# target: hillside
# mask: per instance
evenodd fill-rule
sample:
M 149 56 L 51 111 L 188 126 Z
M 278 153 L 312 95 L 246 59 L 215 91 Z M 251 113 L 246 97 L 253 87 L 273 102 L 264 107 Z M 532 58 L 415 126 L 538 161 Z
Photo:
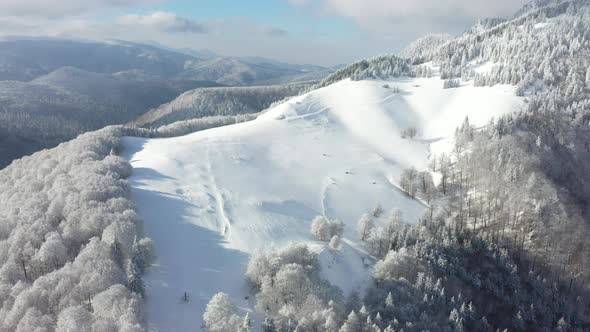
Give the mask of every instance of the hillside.
M 0 41 L 0 81 L 29 81 L 52 72 L 63 67 L 73 67 L 89 72 L 105 74 L 136 70 L 149 75 L 164 78 L 214 82 L 224 85 L 249 85 L 299 74 L 325 71 L 325 67 L 306 65 L 292 65 L 260 58 L 241 58 L 217 56 L 212 58 L 189 55 L 182 52 L 149 45 L 124 41 L 98 42 L 52 39 L 35 39 L 16 38 Z
M 148 320 L 158 330 L 186 330 L 201 324 L 201 317 L 192 313 L 203 312 L 209 298 L 219 291 L 227 292 L 239 307 L 251 307 L 254 303 L 244 300 L 249 291 L 242 282 L 248 255 L 260 248 L 281 247 L 290 243 L 309 243 L 319 251 L 325 278 L 348 293 L 364 284 L 371 271 L 362 261 L 369 259 L 356 235 L 356 223 L 359 217 L 379 203 L 386 212 L 395 207 L 401 209 L 407 222 L 415 224 L 427 206 L 407 197 L 396 184 L 403 168 L 413 166 L 425 171 L 431 152 L 447 150 L 455 129 L 468 115 L 474 124 L 485 125 L 491 117 L 518 110 L 523 101 L 514 95 L 514 87 L 475 88 L 471 83 L 456 89 L 444 89 L 440 78 L 422 79 L 405 79 L 355 82 L 346 80 L 295 98 L 266 112 L 255 121 L 204 131 L 178 138 L 156 139 L 125 138 L 125 155 L 135 169 L 131 178 L 132 194 L 144 221 L 147 234 L 154 239 L 159 260 L 146 276 Z M 310 237 L 310 222 L 317 215 L 345 222 L 342 253 L 332 253 Z M 415 139 L 402 139 L 402 131 L 415 126 L 419 134 Z M 188 305 L 177 301 L 186 291 L 193 298 Z
M 7 331 L 57 330 L 136 331 L 326 331 L 330 332 L 513 331 L 589 331 L 590 325 L 590 47 L 590 4 L 585 0 L 534 0 L 509 19 L 484 19 L 458 37 L 430 36 L 416 41 L 398 55 L 383 55 L 346 65 L 296 97 L 278 102 L 259 114 L 225 115 L 260 109 L 260 93 L 281 94 L 285 87 L 199 88 L 152 112 L 145 123 L 188 119 L 158 128 L 109 127 L 19 160 L 0 172 L 0 320 Z M 146 81 L 151 76 L 139 69 L 98 76 L 67 68 L 45 78 L 51 85 L 13 81 L 0 91 L 0 98 L 22 100 L 32 90 L 46 105 L 94 102 L 67 77 L 83 74 L 96 87 L 106 87 L 118 78 Z M 241 61 L 258 64 L 267 60 L 215 61 L 215 57 L 207 57 L 236 77 L 252 77 Z M 13 123 L 51 129 L 58 116 L 43 118 L 49 125 L 27 114 Z M 11 143 L 20 137 L 8 134 Z
M 273 81 L 285 82 L 314 79 L 318 80 L 331 73 L 328 69 L 316 66 L 292 65 L 259 58 L 228 58 L 217 56 L 212 59 L 203 59 L 172 50 L 153 46 L 123 41 L 97 42 L 51 39 L 10 38 L 0 41 L 0 124 L 0 137 L 21 137 L 22 141 L 14 145 L 11 140 L 0 140 L 0 150 L 5 151 L 0 157 L 0 168 L 5 167 L 13 160 L 44 148 L 51 148 L 86 131 L 99 129 L 107 125 L 128 123 L 154 108 L 171 101 L 186 91 L 202 87 L 219 87 L 228 84 L 241 86 Z M 293 93 L 260 94 L 260 102 L 244 102 L 223 114 L 260 111 L 271 103 Z M 174 116 L 172 121 L 191 119 L 201 113 L 213 115 L 223 113 L 207 108 Z M 170 124 L 171 120 L 162 120 L 158 124 Z
M 290 65 L 263 59 L 249 58 L 233 58 L 215 57 L 217 58 L 201 61 L 188 61 L 179 77 L 199 80 L 214 81 L 221 84 L 230 86 L 243 85 L 258 85 L 273 81 L 294 82 L 299 82 L 314 79 L 320 79 L 331 73 L 327 68 L 316 66 Z
M 184 93 L 172 101 L 149 111 L 132 122 L 135 125 L 143 127 L 157 127 L 170 124 L 175 122 L 213 116 L 222 116 L 257 113 L 267 108 L 273 103 L 297 94 L 303 89 L 305 85 L 290 85 L 280 86 L 237 87 L 205 88 L 195 89 Z
M 0 156 L 0 168 L 9 164 L 12 160 L 39 150 L 41 148 L 51 148 L 64 141 L 69 140 L 86 131 L 95 130 L 111 124 L 123 124 L 135 119 L 150 109 L 172 100 L 187 89 L 205 86 L 217 86 L 211 82 L 167 80 L 152 76 L 140 76 L 129 73 L 106 74 L 94 73 L 71 67 L 63 67 L 30 82 L 0 81 L 0 119 L 0 135 L 11 137 L 19 136 L 22 141 L 16 145 L 7 140 L 0 140 L 0 149 L 8 151 Z
M 213 312 L 221 301 L 228 317 L 238 319 L 249 310 L 255 321 L 287 327 L 294 321 L 305 329 L 357 331 L 363 326 L 379 332 L 387 327 L 408 330 L 543 330 L 587 329 L 587 283 L 589 279 L 587 234 L 588 168 L 588 98 L 586 82 L 588 5 L 583 1 L 539 1 L 511 20 L 493 19 L 480 21 L 474 28 L 455 38 L 428 38 L 417 42 L 402 54 L 412 59 L 383 55 L 346 66 L 317 85 L 315 90 L 268 110 L 254 121 L 169 139 L 126 139 L 126 156 L 136 171 L 131 179 L 134 196 L 160 257 L 146 276 L 147 290 L 158 300 L 147 301 L 148 319 L 155 329 L 186 329 L 203 324 L 214 330 L 216 326 L 232 326 L 232 320 L 215 320 Z M 290 243 L 308 244 L 312 254 L 299 247 L 257 253 L 259 247 L 285 248 Z M 373 211 L 388 211 L 399 208 L 405 222 L 415 226 L 399 226 L 398 213 L 387 218 Z M 167 305 L 180 297 L 191 298 L 169 311 Z M 299 286 L 311 298 L 290 293 Z M 437 189 L 431 192 L 427 179 L 432 177 Z M 204 312 L 203 320 L 189 313 Z M 365 297 L 355 300 L 353 289 Z M 315 222 L 317 214 L 329 221 Z M 194 257 L 200 250 L 211 255 Z M 294 310 L 301 305 L 310 310 Z
M 146 45 L 120 41 L 107 43 L 54 39 L 20 39 L 16 38 L 0 42 L 0 80 L 6 81 L 10 80 L 27 81 L 49 73 L 62 67 L 72 67 L 91 72 L 109 74 L 127 70 L 138 69 L 148 74 L 164 77 L 173 77 L 183 70 L 185 62 L 194 59 L 190 56 Z
M 126 161 L 113 153 L 120 147 L 120 140 L 124 130 L 111 127 L 100 131 L 87 134 L 51 150 L 45 150 L 19 160 L 0 171 L 0 310 L 1 329 L 5 331 L 65 330 L 88 331 L 143 331 L 142 299 L 137 294 L 141 288 L 139 276 L 151 257 L 151 240 L 142 237 L 142 222 L 134 210 L 134 203 L 130 200 L 128 183 L 124 180 L 131 174 L 131 167 Z

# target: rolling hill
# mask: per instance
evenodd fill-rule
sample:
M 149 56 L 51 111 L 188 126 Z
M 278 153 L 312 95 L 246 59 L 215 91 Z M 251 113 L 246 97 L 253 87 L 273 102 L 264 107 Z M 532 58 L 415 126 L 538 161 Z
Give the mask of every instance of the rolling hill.
M 475 125 L 483 126 L 493 117 L 519 110 L 524 101 L 515 95 L 515 87 L 502 85 L 476 88 L 469 82 L 456 89 L 445 89 L 439 77 L 430 78 L 354 81 L 346 80 L 292 99 L 267 111 L 254 121 L 204 131 L 182 137 L 165 139 L 125 138 L 124 154 L 134 168 L 131 178 L 132 195 L 144 220 L 147 234 L 154 240 L 159 259 L 145 277 L 148 294 L 147 304 L 150 327 L 160 330 L 187 330 L 202 323 L 200 315 L 190 314 L 204 311 L 209 298 L 219 291 L 226 292 L 239 307 L 252 307 L 252 302 L 245 300 L 250 292 L 242 280 L 249 255 L 262 248 L 281 247 L 290 243 L 310 243 L 320 254 L 324 276 L 347 293 L 364 286 L 371 269 L 363 262 L 369 259 L 356 235 L 356 221 L 378 203 L 386 210 L 400 208 L 407 223 L 415 223 L 427 207 L 424 203 L 408 198 L 397 185 L 402 169 L 412 166 L 425 171 L 430 155 L 451 149 L 454 130 L 468 116 Z M 337 255 L 310 237 L 310 222 L 318 215 L 345 222 L 343 249 Z M 415 139 L 402 139 L 402 130 L 415 126 L 419 134 Z M 194 298 L 188 305 L 177 301 L 186 291 Z
M 195 89 L 184 93 L 172 101 L 162 105 L 145 113 L 131 123 L 143 127 L 157 127 L 170 124 L 175 122 L 213 116 L 222 116 L 257 113 L 267 108 L 273 103 L 297 94 L 304 89 L 306 85 L 278 85 L 274 86 L 236 87 L 202 88 Z

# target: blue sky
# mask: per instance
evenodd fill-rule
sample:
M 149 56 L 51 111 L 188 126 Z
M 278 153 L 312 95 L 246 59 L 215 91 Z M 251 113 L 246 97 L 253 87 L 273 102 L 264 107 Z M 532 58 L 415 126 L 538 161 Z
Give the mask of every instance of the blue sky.
M 0 35 L 27 35 L 90 39 L 122 39 L 143 42 L 154 42 L 176 48 L 208 49 L 223 55 L 242 56 L 260 56 L 288 62 L 332 65 L 345 63 L 379 54 L 397 52 L 414 39 L 430 33 L 446 33 L 457 34 L 468 28 L 482 17 L 508 17 L 527 0 L 285 0 L 36 0 L 0 0 Z

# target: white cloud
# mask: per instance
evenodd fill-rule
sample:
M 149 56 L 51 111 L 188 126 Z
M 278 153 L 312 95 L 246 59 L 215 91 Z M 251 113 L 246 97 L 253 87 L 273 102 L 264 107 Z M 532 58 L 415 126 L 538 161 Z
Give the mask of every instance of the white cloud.
M 293 6 L 310 15 L 303 30 L 297 28 L 287 31 L 260 20 L 243 17 L 229 17 L 203 21 L 196 21 L 183 17 L 178 13 L 159 12 L 144 14 L 147 7 L 142 6 L 175 0 L 0 0 L 0 36 L 48 36 L 94 40 L 119 39 L 134 41 L 154 41 L 168 46 L 180 48 L 208 48 L 225 55 L 252 55 L 273 58 L 289 62 L 325 64 L 345 63 L 378 54 L 396 52 L 416 38 L 429 33 L 459 33 L 469 28 L 479 17 L 510 16 L 527 0 L 288 0 Z M 354 21 L 361 29 L 349 26 L 341 35 L 329 29 L 325 30 L 324 16 L 344 17 Z M 126 13 L 142 13 L 115 17 L 109 17 L 107 9 L 124 8 Z
M 168 0 L 0 0 L 0 12 L 2 16 L 9 17 L 29 17 L 56 18 L 61 18 L 88 13 L 98 10 L 116 7 L 128 7 L 166 2 Z
M 259 29 L 262 33 L 267 34 L 268 36 L 281 37 L 286 36 L 290 33 L 288 31 L 283 29 L 271 26 L 266 25 L 264 26 L 260 26 Z
M 180 17 L 173 13 L 165 12 L 156 12 L 146 15 L 140 15 L 134 14 L 122 16 L 118 20 L 119 24 L 132 27 L 142 27 L 158 31 L 165 32 L 201 33 L 207 32 L 207 28 L 203 25 L 193 20 Z
M 353 18 L 362 25 L 373 27 L 380 22 L 394 22 L 398 20 L 409 20 L 445 22 L 474 20 L 484 17 L 506 17 L 511 15 L 529 0 L 449 0 L 445 1 L 439 0 L 288 0 L 292 5 L 310 10 L 316 14 L 327 14 Z

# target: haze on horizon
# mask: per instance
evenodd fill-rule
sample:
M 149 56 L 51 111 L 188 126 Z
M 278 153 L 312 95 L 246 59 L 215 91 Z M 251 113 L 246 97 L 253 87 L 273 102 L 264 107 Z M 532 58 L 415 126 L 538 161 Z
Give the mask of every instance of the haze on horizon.
M 418 37 L 433 33 L 445 33 L 456 34 L 466 30 L 482 17 L 510 17 L 526 0 L 455 0 L 443 2 L 432 0 L 403 1 L 399 0 L 258 0 L 248 1 L 216 0 L 90 0 L 82 2 L 75 0 L 3 0 L 0 4 L 0 36 L 24 36 L 70 38 L 98 40 L 118 39 L 152 43 L 178 49 L 209 50 L 227 56 L 259 56 L 286 62 L 325 65 L 342 64 L 379 54 L 396 52 Z

